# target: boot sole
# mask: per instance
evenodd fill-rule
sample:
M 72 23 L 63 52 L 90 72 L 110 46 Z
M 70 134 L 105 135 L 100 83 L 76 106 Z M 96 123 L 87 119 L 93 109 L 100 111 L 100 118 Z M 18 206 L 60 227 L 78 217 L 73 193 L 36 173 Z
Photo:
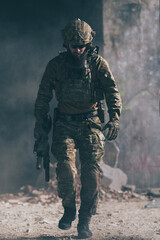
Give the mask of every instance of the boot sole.
M 91 235 L 78 235 L 78 239 L 82 239 L 91 238 L 92 237 L 92 233 Z
M 91 236 L 93 235 L 92 232 L 91 232 L 87 234 L 83 233 L 82 234 L 78 233 L 78 238 L 80 239 L 93 237 Z
M 63 226 L 59 226 L 58 224 L 58 228 L 64 230 L 69 230 L 70 229 L 72 225 L 67 227 Z
M 69 230 L 72 226 L 72 222 L 75 221 L 76 217 L 76 215 L 73 220 L 72 220 L 70 225 L 68 227 L 58 224 L 58 228 L 64 230 Z

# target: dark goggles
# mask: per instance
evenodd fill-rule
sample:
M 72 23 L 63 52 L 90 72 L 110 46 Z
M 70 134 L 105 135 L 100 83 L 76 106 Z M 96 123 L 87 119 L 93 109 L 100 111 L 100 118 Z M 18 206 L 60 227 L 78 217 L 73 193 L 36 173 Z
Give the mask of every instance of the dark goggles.
M 74 49 L 78 48 L 81 49 L 85 47 L 86 47 L 85 43 L 84 45 L 70 45 L 70 47 Z

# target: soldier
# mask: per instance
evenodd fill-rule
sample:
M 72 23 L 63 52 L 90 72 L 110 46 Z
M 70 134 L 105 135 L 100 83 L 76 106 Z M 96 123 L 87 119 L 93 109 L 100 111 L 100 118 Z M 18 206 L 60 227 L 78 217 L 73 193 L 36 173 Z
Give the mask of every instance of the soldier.
M 96 211 L 98 192 L 98 180 L 100 172 L 100 162 L 104 153 L 104 142 L 105 138 L 102 131 L 107 129 L 106 139 L 110 140 L 114 140 L 117 136 L 119 128 L 119 118 L 121 110 L 121 99 L 114 78 L 106 61 L 92 49 L 92 40 L 95 33 L 87 23 L 78 19 L 76 19 L 67 25 L 62 32 L 63 36 L 65 51 L 61 53 L 49 62 L 44 73 L 39 89 L 35 105 L 35 115 L 36 119 L 35 132 L 35 138 L 45 135 L 42 126 L 43 119 L 45 119 L 49 111 L 49 103 L 53 96 L 53 89 L 55 90 L 55 94 L 58 104 L 53 135 L 53 139 L 51 151 L 57 160 L 57 167 L 56 171 L 57 175 L 59 197 L 62 198 L 62 203 L 64 210 L 64 216 L 60 219 L 58 227 L 65 230 L 70 228 L 76 217 L 75 185 L 76 165 L 75 167 L 76 154 L 76 150 L 79 149 L 79 153 L 81 166 L 81 205 L 79 211 L 79 220 L 77 228 L 79 238 L 88 238 L 92 236 L 89 226 L 91 217 Z M 105 98 L 110 119 L 108 123 L 102 128 L 103 117 L 101 111 L 100 103 Z

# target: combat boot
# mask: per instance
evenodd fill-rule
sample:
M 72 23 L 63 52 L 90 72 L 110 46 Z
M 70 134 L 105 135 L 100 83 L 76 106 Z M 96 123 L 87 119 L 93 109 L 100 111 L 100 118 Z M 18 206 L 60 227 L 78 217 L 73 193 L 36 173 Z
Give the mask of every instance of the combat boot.
M 90 238 L 92 235 L 92 233 L 89 228 L 89 221 L 87 220 L 82 220 L 84 221 L 79 221 L 78 226 L 77 224 L 78 237 L 79 239 L 86 238 Z
M 73 221 L 76 219 L 76 211 L 75 207 L 74 209 L 66 207 L 64 209 L 64 214 L 62 218 L 60 220 L 58 226 L 60 229 L 67 230 L 71 228 L 72 222 Z

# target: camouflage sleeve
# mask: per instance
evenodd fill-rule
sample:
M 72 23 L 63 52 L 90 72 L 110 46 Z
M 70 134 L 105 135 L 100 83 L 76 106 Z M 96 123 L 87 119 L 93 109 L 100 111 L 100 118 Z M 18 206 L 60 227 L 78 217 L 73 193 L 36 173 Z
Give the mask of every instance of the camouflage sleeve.
M 51 60 L 48 64 L 44 73 L 40 84 L 35 104 L 35 109 L 34 114 L 35 112 L 36 121 L 41 122 L 46 116 L 49 111 L 49 103 L 53 97 L 54 81 L 55 83 L 56 75 L 56 65 L 55 65 L 53 60 Z
M 97 73 L 99 81 L 101 82 L 105 97 L 107 106 L 108 108 L 108 112 L 111 120 L 112 119 L 119 119 L 120 113 L 121 113 L 122 105 L 120 94 L 117 87 L 115 80 L 112 74 L 108 64 L 107 61 L 100 56 L 99 57 L 97 63 L 98 69 L 98 73 Z

